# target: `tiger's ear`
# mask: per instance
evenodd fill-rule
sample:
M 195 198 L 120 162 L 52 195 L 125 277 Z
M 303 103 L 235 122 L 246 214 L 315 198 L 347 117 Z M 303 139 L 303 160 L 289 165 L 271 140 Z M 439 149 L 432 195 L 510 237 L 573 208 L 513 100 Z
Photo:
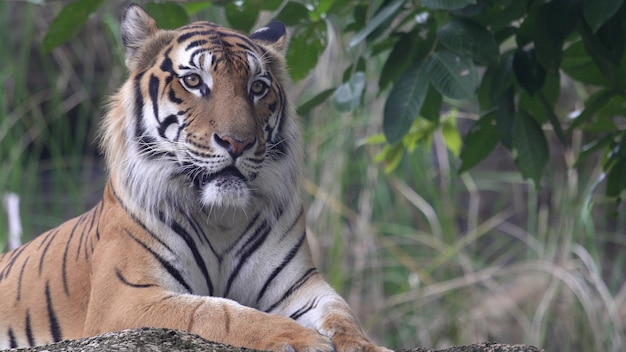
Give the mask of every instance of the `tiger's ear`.
M 121 30 L 120 28 L 122 42 L 125 50 L 125 57 L 126 65 L 130 68 L 139 48 L 144 44 L 146 40 L 155 34 L 158 30 L 156 22 L 153 18 L 149 16 L 145 10 L 137 4 L 131 3 L 126 9 L 121 22 Z
M 265 46 L 269 46 L 279 53 L 283 55 L 285 54 L 287 46 L 287 34 L 285 25 L 282 22 L 274 21 L 261 28 L 258 29 L 250 35 L 250 38 L 256 41 Z

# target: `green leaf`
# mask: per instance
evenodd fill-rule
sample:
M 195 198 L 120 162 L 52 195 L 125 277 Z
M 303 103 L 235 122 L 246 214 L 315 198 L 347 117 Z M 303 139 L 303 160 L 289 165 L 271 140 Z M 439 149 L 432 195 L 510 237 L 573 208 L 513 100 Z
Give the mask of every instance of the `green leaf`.
M 477 0 L 475 4 L 471 4 L 464 7 L 460 9 L 452 10 L 451 13 L 456 16 L 465 17 L 474 17 L 481 14 L 485 13 L 487 6 L 487 0 Z
M 616 64 L 620 63 L 623 57 L 626 46 L 626 31 L 624 31 L 624 20 L 626 13 L 626 7 L 624 7 L 622 11 L 611 18 L 598 29 L 595 34 L 600 42 L 607 51 L 611 58 Z
M 356 33 L 349 43 L 349 47 L 353 47 L 359 44 L 364 40 L 382 24 L 393 17 L 394 17 L 406 0 L 394 0 L 379 11 L 363 29 Z
M 450 10 L 461 9 L 466 6 L 469 5 L 477 4 L 477 0 L 422 0 L 421 3 L 424 6 L 433 9 Z
M 244 4 L 244 6 L 251 6 L 257 8 L 257 9 L 273 11 L 278 9 L 282 3 L 284 1 L 280 0 L 246 0 Z
M 516 42 L 518 48 L 522 48 L 526 47 L 529 43 L 533 41 L 535 29 L 535 26 L 539 12 L 539 7 L 531 8 L 528 13 L 523 20 L 519 27 L 515 38 Z
M 553 0 L 553 1 L 541 7 L 538 12 L 534 28 L 534 36 L 535 50 L 538 58 L 542 65 L 547 69 L 557 70 L 561 62 L 562 49 L 564 41 L 573 31 L 578 23 L 581 10 L 579 1 L 565 0 Z
M 439 128 L 439 124 L 428 121 L 424 119 L 416 119 L 411 126 L 408 132 L 403 139 L 398 145 L 402 145 L 410 153 L 414 152 L 414 151 L 419 144 L 426 146 L 432 146 L 433 137 L 435 133 Z
M 466 172 L 483 160 L 494 150 L 498 142 L 498 136 L 495 123 L 495 112 L 491 112 L 483 116 L 473 124 L 469 132 L 465 137 L 462 150 L 460 156 L 462 163 L 458 173 Z
M 211 6 L 212 2 L 208 1 L 205 1 L 201 2 L 185 2 L 178 4 L 182 7 L 183 7 L 186 12 L 188 16 L 192 16 L 205 9 Z
M 276 20 L 280 21 L 287 26 L 293 26 L 307 22 L 309 18 L 309 11 L 303 4 L 290 1 L 286 4 L 278 15 L 277 14 Z
M 517 49 L 513 57 L 513 71 L 519 83 L 531 96 L 544 86 L 546 75 L 546 71 L 541 65 L 538 60 L 533 49 L 527 50 Z
M 383 133 L 377 133 L 379 134 L 372 135 L 366 138 L 365 143 L 365 144 L 372 145 L 387 144 L 387 141 Z
M 501 98 L 514 83 L 515 81 L 512 67 L 513 55 L 513 51 L 510 51 L 503 54 L 498 66 L 489 66 L 482 79 L 478 93 L 478 100 L 482 111 L 486 111 L 497 105 Z
M 392 89 L 385 103 L 383 117 L 383 131 L 389 143 L 394 144 L 398 143 L 409 130 L 414 121 L 418 116 L 421 110 L 428 91 L 429 84 L 428 73 L 424 66 L 419 63 L 415 63 L 408 68 L 398 79 L 394 84 Z
M 354 72 L 366 72 L 367 62 L 364 57 L 359 57 L 357 61 L 345 69 L 343 74 L 342 77 L 342 82 L 345 82 L 349 80 L 352 76 Z
M 146 12 L 155 19 L 159 28 L 168 29 L 174 29 L 187 24 L 190 22 L 188 15 L 184 8 L 177 4 L 173 3 L 155 3 L 151 2 L 146 5 Z
M 586 50 L 604 76 L 610 83 L 611 86 L 619 90 L 623 90 L 626 85 L 625 77 L 626 75 L 625 68 L 619 66 L 619 62 L 611 49 L 606 47 L 605 43 L 597 36 L 592 33 L 591 28 L 584 23 L 582 23 L 579 30 Z
M 532 179 L 537 189 L 539 187 L 544 168 L 547 164 L 549 157 L 549 153 L 548 144 L 545 135 L 537 121 L 531 116 L 521 111 L 516 114 L 513 138 L 513 149 L 515 157 L 515 162 L 522 175 L 526 179 Z
M 420 116 L 429 121 L 435 123 L 439 121 L 440 114 L 442 101 L 442 96 L 433 86 L 429 84 L 428 91 L 425 99 L 422 105 L 420 112 Z
M 503 54 L 499 66 L 495 70 L 493 76 L 493 80 L 491 92 L 489 92 L 489 98 L 493 104 L 497 104 L 505 93 L 506 94 L 508 89 L 514 85 L 515 81 L 513 69 L 513 62 L 514 52 L 510 51 Z
M 366 78 L 364 72 L 356 72 L 349 80 L 337 88 L 334 94 L 334 100 L 336 108 L 340 111 L 344 112 L 353 111 L 360 105 L 366 83 Z
M 451 153 L 456 157 L 460 155 L 462 145 L 463 145 L 461 136 L 458 129 L 456 123 L 457 119 L 455 116 L 450 118 L 446 118 L 442 124 L 442 134 L 444 142 Z
M 583 111 L 577 116 L 571 124 L 569 128 L 569 132 L 571 132 L 575 129 L 580 127 L 582 124 L 587 123 L 590 119 L 594 117 L 601 108 L 605 106 L 610 99 L 615 93 L 609 90 L 604 89 L 596 92 L 585 100 L 585 107 Z
M 323 103 L 334 93 L 337 88 L 330 88 L 321 92 L 312 98 L 298 106 L 296 109 L 297 114 L 301 116 L 307 115 L 311 110 Z
M 401 143 L 396 145 L 386 145 L 380 153 L 375 157 L 374 161 L 378 163 L 384 162 L 384 166 L 383 170 L 385 174 L 390 174 L 400 163 L 405 149 Z
M 384 90 L 413 62 L 417 60 L 423 59 L 433 46 L 434 38 L 430 35 L 425 41 L 421 36 L 421 28 L 415 28 L 410 32 L 402 34 L 400 38 L 395 44 L 382 68 L 379 81 L 379 90 Z
M 240 3 L 235 1 L 225 6 L 225 13 L 227 20 L 231 26 L 235 29 L 239 30 L 246 33 L 250 32 L 254 25 L 257 19 L 259 12 L 258 7 L 250 6 L 250 4 L 246 4 Z
M 500 142 L 504 146 L 508 149 L 513 149 L 514 128 L 516 118 L 515 109 L 514 95 L 515 91 L 512 87 L 506 90 L 505 94 L 502 95 L 497 103 L 496 116 L 496 128 Z
M 475 66 L 470 58 L 460 56 L 448 50 L 443 50 L 432 53 L 426 60 L 424 64 L 425 68 L 429 73 L 430 78 L 433 85 L 441 94 L 449 98 L 456 99 L 468 99 L 474 96 L 479 83 L 479 77 Z
M 578 167 L 582 162 L 586 161 L 589 157 L 593 155 L 595 156 L 599 150 L 606 148 L 610 145 L 613 139 L 613 135 L 608 135 L 604 137 L 599 139 L 595 139 L 591 141 L 587 144 L 583 146 L 578 158 L 575 163 L 574 167 Z
M 326 45 L 326 24 L 323 22 L 316 22 L 297 28 L 291 38 L 286 57 L 290 71 L 290 75 L 293 81 L 297 82 L 306 77 L 311 70 L 317 64 L 318 58 L 323 51 Z
M 586 21 L 594 32 L 598 30 L 608 19 L 615 15 L 625 0 L 583 0 L 583 14 Z
M 494 37 L 495 37 L 497 43 L 501 44 L 502 43 L 511 37 L 517 34 L 518 33 L 518 29 L 517 27 L 509 26 L 511 27 L 506 27 L 494 33 Z
M 43 52 L 47 53 L 58 46 L 66 42 L 75 36 L 86 23 L 90 15 L 102 4 L 103 0 L 80 0 L 69 4 L 64 7 L 51 23 L 50 27 L 43 40 L 42 45 Z
M 560 95 L 560 76 L 558 71 L 550 71 L 546 76 L 545 84 L 543 86 L 536 94 L 530 95 L 526 90 L 522 91 L 518 101 L 519 110 L 523 110 L 536 118 L 541 123 L 547 122 L 554 113 L 554 107 Z
M 493 107 L 493 103 L 490 97 L 493 89 L 493 84 L 496 68 L 492 67 L 488 67 L 483 75 L 478 91 L 477 95 L 480 111 L 485 111 L 489 110 Z
M 605 86 L 609 84 L 609 83 L 591 57 L 586 51 L 582 40 L 572 44 L 566 49 L 564 50 L 561 68 L 568 75 L 574 79 L 585 84 Z
M 437 30 L 437 35 L 442 44 L 461 55 L 470 55 L 476 62 L 486 64 L 493 64 L 497 62 L 499 58 L 499 48 L 494 36 L 482 25 L 474 21 L 467 19 L 453 17 L 450 21 Z
M 621 158 L 612 166 L 608 172 L 607 178 L 607 182 L 606 191 L 607 196 L 616 198 L 620 196 L 623 190 L 626 189 L 626 159 Z

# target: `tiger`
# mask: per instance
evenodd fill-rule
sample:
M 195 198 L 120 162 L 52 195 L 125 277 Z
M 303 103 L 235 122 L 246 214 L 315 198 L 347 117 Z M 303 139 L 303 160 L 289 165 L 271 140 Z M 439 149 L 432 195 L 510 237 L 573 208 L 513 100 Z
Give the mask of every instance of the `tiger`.
M 174 30 L 159 29 L 154 19 L 138 4 L 128 5 L 119 24 L 128 78 L 109 99 L 97 136 L 109 174 L 100 201 L 91 210 L 46 232 L 25 245 L 0 256 L 0 348 L 28 347 L 141 327 L 168 328 L 193 333 L 211 341 L 267 351 L 351 351 L 390 352 L 368 338 L 345 300 L 326 282 L 313 263 L 305 227 L 305 211 L 299 188 L 303 155 L 296 112 L 287 96 L 288 73 L 286 65 L 287 31 L 281 22 L 272 22 L 248 35 L 205 21 L 194 22 Z

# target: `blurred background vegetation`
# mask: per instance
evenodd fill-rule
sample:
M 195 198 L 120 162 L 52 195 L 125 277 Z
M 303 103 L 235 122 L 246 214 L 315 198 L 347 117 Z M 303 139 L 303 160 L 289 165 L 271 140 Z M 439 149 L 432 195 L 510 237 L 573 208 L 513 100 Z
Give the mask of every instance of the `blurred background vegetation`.
M 623 1 L 595 1 L 604 6 L 594 10 L 584 7 L 591 33 L 562 17 L 548 17 L 567 4 L 587 5 L 590 1 L 490 0 L 354 1 L 344 0 L 278 1 L 221 1 L 207 2 L 140 2 L 165 26 L 192 19 L 205 19 L 248 31 L 276 17 L 291 26 L 292 44 L 288 57 L 295 84 L 289 89 L 301 115 L 307 164 L 302 188 L 308 203 L 308 230 L 316 259 L 329 281 L 352 305 L 371 337 L 390 348 L 425 346 L 437 348 L 486 340 L 533 344 L 551 351 L 622 351 L 626 345 L 626 211 L 618 200 L 626 184 L 624 121 Z M 107 175 L 94 138 L 107 98 L 126 78 L 118 26 L 126 1 L 1 1 L 0 11 L 0 191 L 19 194 L 24 241 L 92 207 L 99 199 Z M 603 34 L 605 21 L 620 30 L 612 32 L 618 57 L 617 64 L 581 44 Z M 448 59 L 462 65 L 449 71 L 453 88 L 446 88 L 432 73 Z M 495 37 L 495 54 L 492 47 L 463 45 L 484 37 L 486 31 Z M 507 123 L 510 129 L 528 131 L 525 144 L 498 128 Z M 4 213 L 0 217 L 0 249 L 6 249 L 8 220 Z M 541 27 L 563 50 L 549 51 L 541 41 Z M 559 23 L 556 36 L 536 18 Z M 58 20 L 69 7 L 73 26 Z M 483 25 L 503 16 L 507 26 Z M 462 87 L 469 96 L 455 95 L 454 87 Z M 534 34 L 528 32 L 531 24 L 540 29 Z M 563 23 L 573 28 L 563 34 Z M 589 61 L 601 68 L 593 72 Z M 533 97 L 543 100 L 538 108 Z

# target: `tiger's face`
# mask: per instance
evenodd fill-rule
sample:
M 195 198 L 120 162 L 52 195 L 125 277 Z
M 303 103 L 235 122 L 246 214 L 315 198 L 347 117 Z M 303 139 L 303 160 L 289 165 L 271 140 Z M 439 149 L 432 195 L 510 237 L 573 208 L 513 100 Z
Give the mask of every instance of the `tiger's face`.
M 126 63 L 130 72 L 129 81 L 120 94 L 132 92 L 133 101 L 125 101 L 125 106 L 132 106 L 123 127 L 127 135 L 128 160 L 122 168 L 128 168 L 125 178 L 128 188 L 151 188 L 144 184 L 138 184 L 136 175 L 143 172 L 161 191 L 197 195 L 202 206 L 245 206 L 253 197 L 279 192 L 281 180 L 275 177 L 280 168 L 290 168 L 283 159 L 291 147 L 288 142 L 296 138 L 297 129 L 290 117 L 281 83 L 284 67 L 285 27 L 279 23 L 272 23 L 248 37 L 236 31 L 207 22 L 196 22 L 173 31 L 158 30 L 154 21 L 144 13 L 131 13 L 122 23 L 122 36 L 126 51 Z M 114 156 L 109 155 L 109 163 L 115 164 Z M 185 198 L 176 193 L 176 199 Z

